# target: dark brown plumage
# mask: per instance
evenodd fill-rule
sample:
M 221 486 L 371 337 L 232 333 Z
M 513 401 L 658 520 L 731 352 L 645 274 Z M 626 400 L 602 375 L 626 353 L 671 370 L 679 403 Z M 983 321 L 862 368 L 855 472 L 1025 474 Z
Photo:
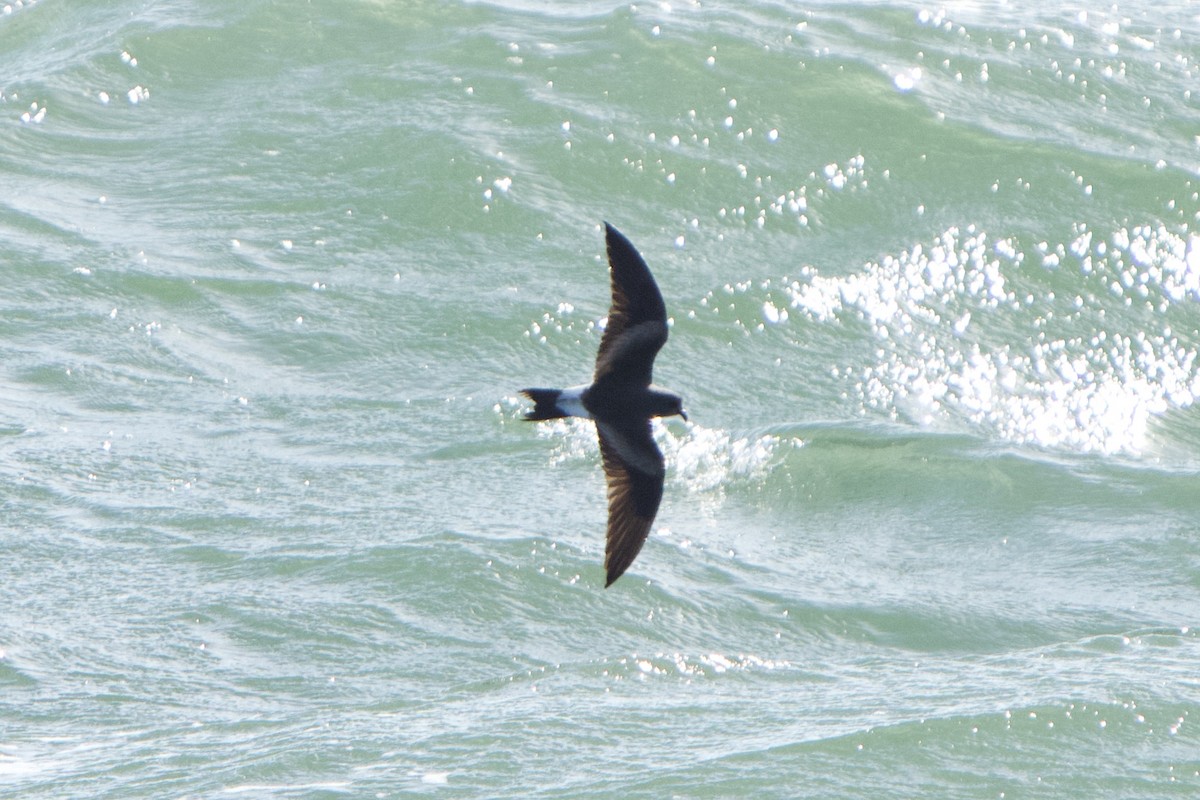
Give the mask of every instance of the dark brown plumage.
M 612 303 L 598 352 L 592 384 L 562 389 L 522 389 L 535 405 L 524 418 L 536 420 L 575 416 L 590 418 L 596 423 L 608 491 L 608 521 L 605 563 L 607 587 L 620 577 L 638 555 L 647 537 L 662 498 L 665 472 L 664 459 L 651 434 L 651 417 L 679 415 L 686 419 L 679 396 L 652 386 L 653 360 L 668 338 L 667 316 L 662 296 L 643 258 L 622 234 L 606 222 L 606 244 L 610 268 Z

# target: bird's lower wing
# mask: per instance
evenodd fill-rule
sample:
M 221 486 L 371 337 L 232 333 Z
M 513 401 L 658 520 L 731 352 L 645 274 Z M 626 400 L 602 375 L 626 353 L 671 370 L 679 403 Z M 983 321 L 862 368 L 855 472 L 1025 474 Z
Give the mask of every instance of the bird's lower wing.
M 663 457 L 652 438 L 649 420 L 629 425 L 614 425 L 602 422 L 597 425 L 600 446 L 606 478 L 609 509 L 605 561 L 607 587 L 624 573 L 639 553 L 647 537 L 662 498 L 665 472 Z

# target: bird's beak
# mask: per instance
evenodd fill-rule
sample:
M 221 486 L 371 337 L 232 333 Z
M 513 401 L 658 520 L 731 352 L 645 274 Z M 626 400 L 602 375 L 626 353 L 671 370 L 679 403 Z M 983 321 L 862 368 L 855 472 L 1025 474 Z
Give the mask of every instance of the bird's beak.
M 686 413 L 686 412 L 681 409 L 679 413 L 679 414 L 683 419 L 686 423 L 688 421 L 688 417 Z

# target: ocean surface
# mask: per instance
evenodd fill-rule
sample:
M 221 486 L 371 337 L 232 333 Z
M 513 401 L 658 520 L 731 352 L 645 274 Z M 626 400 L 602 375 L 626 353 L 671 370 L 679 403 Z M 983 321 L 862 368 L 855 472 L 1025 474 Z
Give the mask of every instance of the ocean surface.
M 0 11 L 0 798 L 1192 798 L 1200 791 L 1200 16 L 1192 3 L 876 2 L 567 2 L 14 0 Z M 654 269 L 673 322 L 655 380 L 683 394 L 690 417 L 655 424 L 668 464 L 665 499 L 646 547 L 623 579 L 603 589 L 604 482 L 590 422 L 524 423 L 519 388 L 587 381 L 609 304 L 602 221 L 622 229 Z

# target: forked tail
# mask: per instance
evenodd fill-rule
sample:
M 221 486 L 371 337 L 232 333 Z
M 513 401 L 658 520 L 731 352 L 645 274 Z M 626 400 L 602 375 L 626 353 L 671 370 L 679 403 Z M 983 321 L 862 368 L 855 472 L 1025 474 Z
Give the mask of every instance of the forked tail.
M 557 406 L 557 402 L 562 393 L 559 389 L 528 388 L 520 391 L 534 402 L 534 408 L 526 413 L 523 419 L 532 421 L 562 418 L 569 415 Z

